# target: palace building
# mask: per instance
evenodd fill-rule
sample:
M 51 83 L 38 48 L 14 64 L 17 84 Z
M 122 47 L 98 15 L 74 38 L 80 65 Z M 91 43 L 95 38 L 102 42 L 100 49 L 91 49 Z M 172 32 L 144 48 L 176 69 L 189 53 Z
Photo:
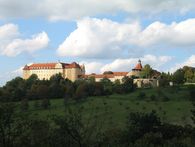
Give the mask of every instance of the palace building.
M 125 76 L 139 78 L 140 76 L 141 70 L 142 72 L 142 67 L 141 60 L 139 60 L 137 66 L 136 64 L 135 68 L 131 69 L 133 70 L 129 72 L 113 72 L 111 71 L 105 72 L 102 74 L 96 74 L 92 73 L 94 74 L 85 75 L 84 77 L 86 78 L 93 77 L 97 83 L 98 82 L 102 80 L 100 79 L 107 78 L 113 82 L 117 80 L 121 81 L 122 83 L 122 80 Z
M 95 74 L 95 73 L 87 75 L 83 75 L 83 78 L 94 78 L 96 82 L 98 82 L 102 80 L 104 78 L 106 78 L 113 82 L 117 81 L 115 80 L 120 80 L 118 81 L 122 82 L 122 80 L 125 76 L 133 78 L 133 81 L 135 85 L 137 85 L 138 88 L 147 87 L 157 87 L 159 86 L 159 82 L 157 78 L 155 78 L 159 76 L 159 72 L 153 70 L 155 74 L 153 75 L 156 75 L 151 78 L 142 78 L 141 75 L 141 71 L 143 70 L 143 66 L 142 65 L 141 60 L 139 60 L 135 67 L 129 72 L 115 72 L 109 71 L 105 72 L 102 74 Z
M 68 80 L 74 81 L 78 79 L 81 76 L 85 74 L 85 67 L 84 65 L 80 65 L 75 62 L 71 63 L 72 64 L 57 62 L 59 63 L 39 63 L 28 65 L 30 66 L 26 65 L 23 69 L 23 77 L 24 79 L 28 79 L 32 74 L 36 74 L 40 80 L 46 79 L 50 79 L 51 77 L 52 76 L 56 74 L 61 73 L 62 77 L 65 78 L 70 79 Z
M 136 66 L 129 72 L 117 72 L 107 71 L 102 74 L 94 74 L 96 73 L 89 74 L 85 74 L 85 66 L 83 65 L 79 65 L 79 64 L 75 62 L 71 63 L 72 64 L 57 62 L 59 63 L 39 63 L 28 65 L 26 65 L 23 69 L 23 77 L 24 79 L 28 79 L 32 74 L 36 74 L 40 80 L 47 79 L 45 80 L 52 78 L 50 77 L 56 74 L 61 73 L 62 77 L 65 78 L 66 78 L 74 82 L 76 80 L 82 78 L 84 79 L 89 78 L 94 78 L 96 82 L 98 82 L 105 78 L 109 79 L 110 81 L 114 82 L 119 79 L 120 83 L 125 76 L 134 78 L 134 84 L 136 84 L 138 88 L 144 87 L 142 86 L 145 85 L 150 85 L 153 87 L 158 87 L 158 80 L 155 78 L 146 79 L 141 77 L 141 72 L 143 68 L 142 65 L 141 60 L 139 60 Z

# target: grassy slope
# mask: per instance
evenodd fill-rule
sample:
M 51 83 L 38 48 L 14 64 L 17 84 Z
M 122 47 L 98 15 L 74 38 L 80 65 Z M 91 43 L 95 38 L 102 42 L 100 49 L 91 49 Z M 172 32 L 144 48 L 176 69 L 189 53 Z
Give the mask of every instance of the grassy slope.
M 137 90 L 136 92 L 126 95 L 114 95 L 107 97 L 92 97 L 88 98 L 84 101 L 77 103 L 73 101 L 69 102 L 66 107 L 70 106 L 74 108 L 83 107 L 83 113 L 86 118 L 98 118 L 98 121 L 102 121 L 106 128 L 110 126 L 120 127 L 124 126 L 129 112 L 149 112 L 154 110 L 158 113 L 162 120 L 162 121 L 171 123 L 184 125 L 187 124 L 192 124 L 191 119 L 191 115 L 190 111 L 192 107 L 191 103 L 187 100 L 187 93 L 185 89 L 175 90 L 166 88 L 162 90 L 171 100 L 167 102 L 152 101 L 142 100 L 137 100 L 137 95 L 141 92 L 139 91 L 145 92 L 147 97 L 150 97 L 153 93 L 153 95 L 157 95 L 157 90 L 153 89 Z M 48 110 L 35 110 L 33 107 L 33 102 L 30 102 L 30 111 L 38 115 L 43 118 L 47 116 L 52 114 L 63 115 L 64 110 L 65 108 L 63 99 L 56 99 L 51 101 L 51 108 Z

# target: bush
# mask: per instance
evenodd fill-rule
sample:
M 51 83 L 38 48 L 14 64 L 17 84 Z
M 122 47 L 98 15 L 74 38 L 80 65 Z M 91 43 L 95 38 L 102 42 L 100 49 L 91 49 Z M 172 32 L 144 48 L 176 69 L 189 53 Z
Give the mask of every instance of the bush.
M 35 109 L 39 109 L 41 104 L 40 105 L 40 101 L 38 100 L 34 100 L 34 104 L 33 105 Z
M 169 101 L 170 99 L 166 96 L 165 95 L 162 97 L 162 101 L 165 102 Z
M 50 106 L 51 105 L 49 99 L 45 98 L 42 100 L 41 107 L 44 109 L 48 109 Z
M 190 99 L 191 101 L 195 101 L 195 86 L 194 85 L 190 85 L 189 87 L 188 85 L 189 96 L 190 94 Z
M 155 101 L 156 100 L 156 96 L 155 95 L 151 95 L 150 98 L 151 101 Z
M 23 111 L 27 111 L 29 107 L 28 100 L 29 99 L 25 99 L 21 100 L 21 110 Z
M 84 84 L 79 85 L 77 89 L 75 94 L 75 98 L 77 101 L 87 97 L 88 96 L 87 89 L 88 88 L 86 83 L 82 83 Z
M 146 94 L 144 92 L 140 92 L 137 97 L 138 99 L 142 99 L 146 98 Z

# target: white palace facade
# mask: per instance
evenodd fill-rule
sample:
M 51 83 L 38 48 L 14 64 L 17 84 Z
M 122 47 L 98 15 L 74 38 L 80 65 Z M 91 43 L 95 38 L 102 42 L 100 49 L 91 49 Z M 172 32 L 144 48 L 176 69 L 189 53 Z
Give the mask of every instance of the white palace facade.
M 79 65 L 79 64 L 75 62 L 68 64 L 70 63 L 64 63 L 60 62 L 54 63 L 37 63 L 29 65 L 26 65 L 23 69 L 23 77 L 24 79 L 28 79 L 32 74 L 36 74 L 40 80 L 46 79 L 50 79 L 51 77 L 52 76 L 56 74 L 61 73 L 62 77 L 65 78 L 66 78 L 74 82 L 76 80 L 82 78 L 94 78 L 96 82 L 98 82 L 102 80 L 100 79 L 107 78 L 111 81 L 114 82 L 117 80 L 121 81 L 122 83 L 122 80 L 125 76 L 130 77 L 134 77 L 134 83 L 138 86 L 136 87 L 141 87 L 145 84 L 149 84 L 153 86 L 153 87 L 157 87 L 158 85 L 158 80 L 153 78 L 149 79 L 146 79 L 140 78 L 140 74 L 143 68 L 142 65 L 141 61 L 139 60 L 136 66 L 129 72 L 114 72 L 108 71 L 110 72 L 105 72 L 102 74 L 85 74 L 85 66 L 83 65 Z

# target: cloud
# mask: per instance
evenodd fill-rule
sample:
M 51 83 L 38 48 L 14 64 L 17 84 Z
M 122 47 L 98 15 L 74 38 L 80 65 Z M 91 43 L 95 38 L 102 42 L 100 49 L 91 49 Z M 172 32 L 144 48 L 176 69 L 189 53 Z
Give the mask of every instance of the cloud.
M 105 71 L 121 71 L 126 72 L 131 71 L 131 69 L 135 67 L 135 66 L 138 62 L 139 59 L 141 59 L 143 65 L 148 64 L 150 64 L 154 70 L 155 69 L 156 69 L 161 71 L 162 66 L 166 65 L 166 63 L 167 63 L 173 59 L 171 56 L 158 56 L 147 54 L 140 58 L 132 58 L 124 59 L 120 58 L 116 59 L 109 63 L 97 62 L 82 62 L 80 63 L 85 64 L 86 69 L 86 73 L 88 74 L 93 73 L 102 73 Z
M 12 38 L 17 36 L 21 33 L 18 32 L 18 26 L 14 24 L 6 24 L 2 26 L 0 26 L 0 39 L 3 40 L 3 39 L 6 40 L 12 39 Z
M 179 63 L 175 64 L 175 66 L 169 70 L 172 72 L 172 73 L 176 71 L 177 69 L 182 68 L 185 66 L 195 67 L 195 55 L 192 55 L 182 63 Z
M 195 19 L 187 19 L 189 20 L 182 21 L 178 23 L 174 22 L 169 25 L 159 22 L 155 22 L 151 24 L 145 29 L 140 33 L 139 38 L 136 42 L 141 46 L 161 45 L 167 46 L 170 47 L 194 47 L 195 45 L 195 38 L 194 40 L 195 34 Z
M 21 67 L 13 71 L 4 73 L 1 73 L 0 78 L 0 87 L 6 84 L 6 82 L 14 78 L 19 76 L 20 78 L 22 75 L 22 71 L 23 67 Z
M 143 65 L 146 64 L 150 64 L 152 68 L 160 70 L 160 66 L 161 67 L 168 62 L 172 60 L 172 57 L 168 56 L 157 56 L 151 55 L 147 54 L 149 55 L 144 55 L 143 57 L 139 58 L 122 59 L 117 59 L 112 62 L 105 65 L 101 68 L 101 72 L 108 71 L 130 71 L 137 63 L 139 59 L 142 61 Z
M 95 73 L 99 73 L 101 68 L 104 66 L 104 63 L 98 62 L 90 62 L 82 61 L 78 64 L 82 65 L 83 63 L 85 65 L 85 69 L 87 74 Z
M 15 39 L 7 45 L 5 47 L 3 50 L 2 55 L 10 56 L 11 57 L 16 56 L 22 53 L 23 52 L 25 52 L 32 53 L 36 51 L 44 48 L 48 45 L 49 39 L 46 33 L 44 32 L 37 34 L 32 36 L 32 39 Z
M 18 1 L 14 0 L 0 0 L 0 18 L 20 18 L 39 17 L 43 17 L 50 20 L 65 20 L 76 19 L 81 18 L 85 16 L 93 16 L 103 14 L 114 14 L 118 12 L 125 12 L 131 14 L 135 14 L 140 13 L 145 14 L 153 14 L 167 12 L 171 12 L 171 13 L 175 12 L 175 14 L 180 13 L 186 13 L 195 9 L 195 5 L 193 0 L 162 0 L 123 0 L 81 0 L 54 0 L 56 1 L 50 0 L 41 0 L 43 1 L 35 0 L 22 0 Z
M 3 55 L 11 57 L 17 56 L 23 52 L 32 53 L 36 51 L 44 48 L 48 45 L 49 41 L 49 37 L 48 37 L 47 33 L 43 32 L 33 35 L 31 39 L 21 39 L 20 36 L 21 33 L 18 30 L 18 29 L 17 25 L 13 24 L 6 24 L 2 26 L 0 26 L 0 40 L 1 38 L 0 47 L 0 55 Z
M 129 40 L 132 39 L 139 33 L 140 27 L 137 23 L 129 24 L 122 24 L 106 19 L 101 19 L 103 20 L 92 18 L 84 18 L 86 19 L 79 20 L 77 23 L 77 29 L 70 34 L 66 39 L 59 47 L 57 51 L 58 55 L 63 56 L 68 56 L 79 57 L 77 56 L 86 57 L 95 57 L 100 58 L 113 57 L 117 57 L 123 55 L 122 49 L 129 44 Z
M 187 49 L 190 48 L 195 47 L 195 19 L 189 19 L 178 23 L 174 22 L 170 24 L 167 24 L 159 22 L 154 22 L 145 28 L 142 28 L 138 22 L 128 23 L 120 23 L 110 20 L 106 19 L 86 18 L 78 21 L 77 23 L 77 27 L 65 40 L 62 44 L 60 44 L 57 50 L 57 54 L 60 56 L 65 56 L 95 58 L 111 58 L 132 56 L 141 55 L 145 52 L 150 51 L 149 48 L 156 49 L 160 49 L 165 48 L 169 49 L 174 48 L 183 48 Z
M 11 80 L 16 77 L 22 77 L 23 70 L 24 66 L 22 66 L 12 71 L 3 73 L 0 74 L 0 87 L 6 84 L 7 81 Z M 29 63 L 26 65 L 30 65 L 34 63 Z

